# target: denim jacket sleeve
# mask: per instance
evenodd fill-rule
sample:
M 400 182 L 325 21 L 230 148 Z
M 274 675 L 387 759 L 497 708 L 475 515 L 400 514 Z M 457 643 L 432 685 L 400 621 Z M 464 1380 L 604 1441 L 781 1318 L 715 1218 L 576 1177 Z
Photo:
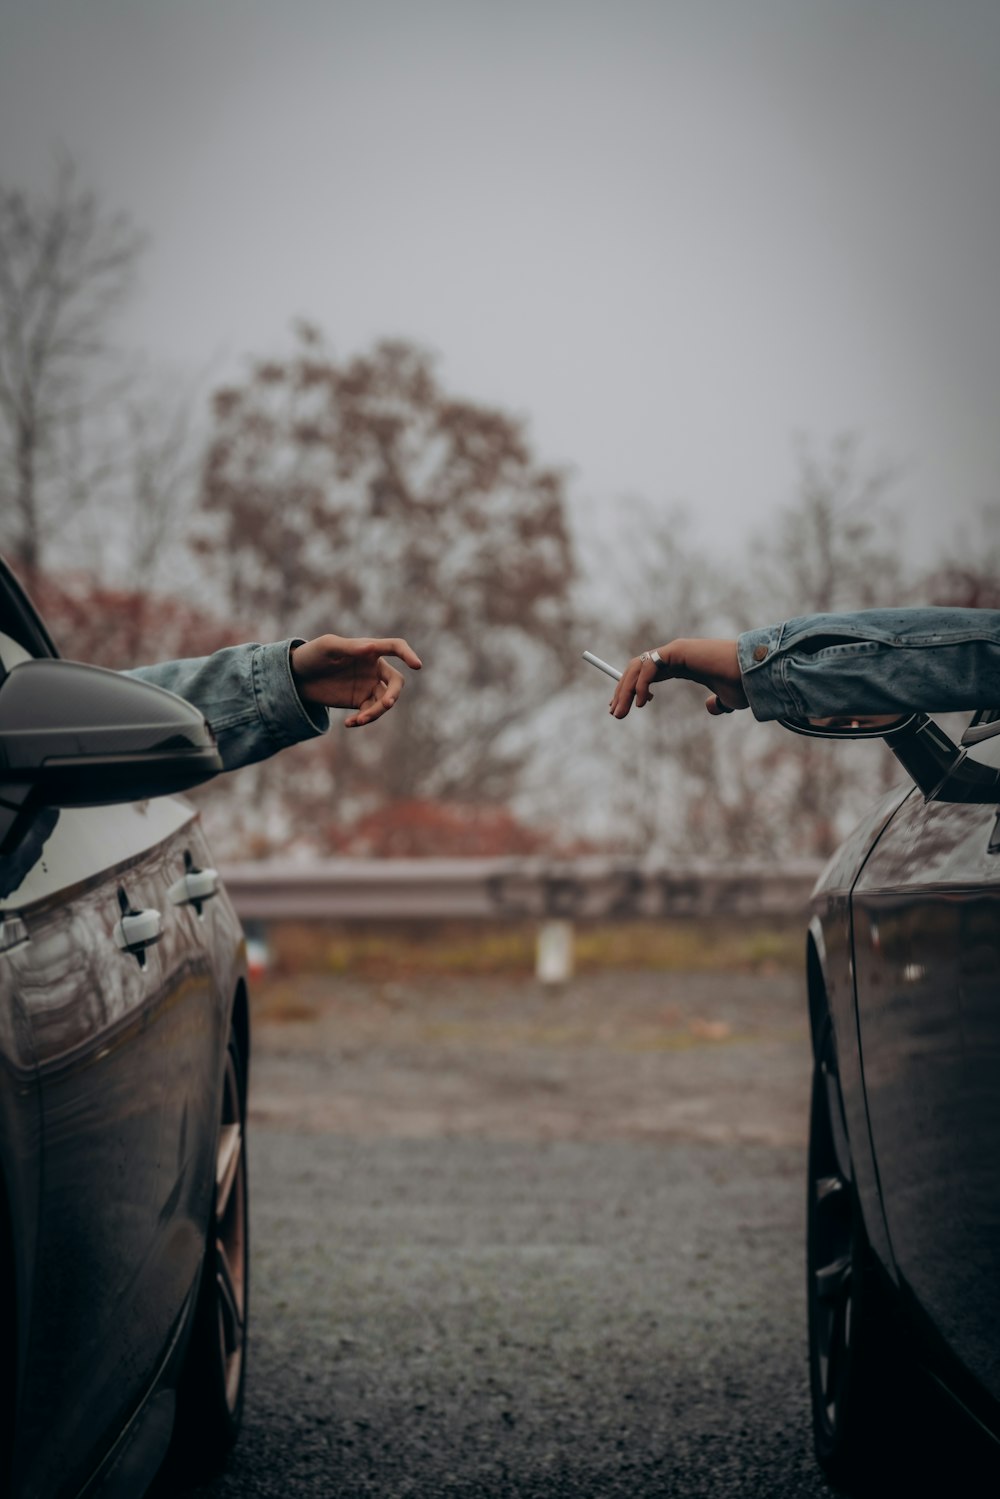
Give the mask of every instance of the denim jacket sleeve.
M 330 716 L 325 708 L 304 703 L 296 689 L 290 665 L 291 648 L 302 641 L 289 640 L 274 644 L 247 644 L 225 648 L 205 657 L 172 661 L 137 668 L 126 673 L 167 689 L 188 700 L 203 713 L 215 734 L 225 770 L 229 771 L 266 758 L 284 748 L 327 731 Z
M 754 715 L 758 720 L 917 711 L 942 712 L 1000 706 L 1000 610 L 919 607 L 811 615 L 746 632 L 737 640 L 742 683 Z

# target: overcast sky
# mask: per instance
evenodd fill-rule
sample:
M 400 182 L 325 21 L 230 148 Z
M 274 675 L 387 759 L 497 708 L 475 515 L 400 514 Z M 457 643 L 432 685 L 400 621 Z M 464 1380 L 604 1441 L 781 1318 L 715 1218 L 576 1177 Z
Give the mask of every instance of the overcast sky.
M 500 403 L 526 416 L 543 459 L 574 466 L 574 502 L 608 517 L 623 494 L 692 507 L 702 539 L 732 536 L 790 496 L 792 433 L 864 432 L 870 453 L 906 465 L 900 490 L 923 548 L 1000 494 L 1000 7 L 995 0 L 548 0 L 84 0 L 0 0 L 0 166 L 6 181 L 44 188 L 57 147 L 68 146 L 109 204 L 126 209 L 151 237 L 140 286 L 127 314 L 127 339 L 156 357 L 196 368 L 281 349 L 292 317 L 316 320 L 343 354 L 385 335 L 412 337 L 439 352 L 442 378 L 457 394 Z

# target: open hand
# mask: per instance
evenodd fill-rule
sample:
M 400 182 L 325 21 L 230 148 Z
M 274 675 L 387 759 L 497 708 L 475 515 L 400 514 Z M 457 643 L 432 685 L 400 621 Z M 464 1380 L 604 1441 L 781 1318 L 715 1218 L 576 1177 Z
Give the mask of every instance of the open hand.
M 405 683 L 402 673 L 388 662 L 387 657 L 398 658 L 414 670 L 420 670 L 422 663 L 410 645 L 401 638 L 348 638 L 327 634 L 293 648 L 291 655 L 292 672 L 300 698 L 331 708 L 346 708 L 356 710 L 344 721 L 345 727 L 363 726 L 378 719 L 395 704 Z
M 610 704 L 610 712 L 618 719 L 626 717 L 634 701 L 641 709 L 652 697 L 651 684 L 675 678 L 695 681 L 711 690 L 705 708 L 713 716 L 748 707 L 748 700 L 743 690 L 736 641 L 711 639 L 676 639 L 668 644 L 656 647 L 660 662 L 638 656 L 630 660 L 618 683 Z

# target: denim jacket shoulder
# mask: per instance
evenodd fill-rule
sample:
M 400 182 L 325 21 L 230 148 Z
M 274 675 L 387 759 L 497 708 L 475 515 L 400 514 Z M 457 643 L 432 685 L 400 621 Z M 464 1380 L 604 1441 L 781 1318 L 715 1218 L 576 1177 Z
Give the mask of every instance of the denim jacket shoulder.
M 737 645 L 744 689 L 755 717 L 764 720 L 786 717 L 820 717 L 853 713 L 942 712 L 1000 706 L 1000 610 L 917 607 L 820 614 L 799 617 L 741 634 Z
M 126 673 L 167 689 L 186 699 L 201 711 L 214 732 L 226 771 L 265 759 L 283 748 L 326 732 L 330 722 L 327 709 L 303 703 L 296 689 L 290 665 L 291 648 L 302 641 L 294 639 L 274 644 L 250 643 L 222 649 L 206 657 L 178 660 L 140 667 Z

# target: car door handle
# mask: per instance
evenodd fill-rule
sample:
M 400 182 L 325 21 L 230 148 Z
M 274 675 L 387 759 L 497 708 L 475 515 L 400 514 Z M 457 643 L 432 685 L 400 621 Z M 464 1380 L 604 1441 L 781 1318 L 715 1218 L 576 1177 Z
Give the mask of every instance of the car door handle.
M 168 888 L 167 895 L 171 902 L 176 905 L 196 904 L 207 900 L 218 893 L 220 886 L 218 873 L 214 868 L 189 870 Z
M 29 934 L 20 916 L 12 916 L 0 917 L 0 953 L 1 953 L 29 940 Z
M 998 812 L 996 819 L 994 823 L 987 849 L 987 854 L 996 854 L 1000 853 L 1000 812 Z
M 143 910 L 124 913 L 114 930 L 115 941 L 121 950 L 132 953 L 141 953 L 147 948 L 159 942 L 163 934 L 162 914 L 155 907 Z

